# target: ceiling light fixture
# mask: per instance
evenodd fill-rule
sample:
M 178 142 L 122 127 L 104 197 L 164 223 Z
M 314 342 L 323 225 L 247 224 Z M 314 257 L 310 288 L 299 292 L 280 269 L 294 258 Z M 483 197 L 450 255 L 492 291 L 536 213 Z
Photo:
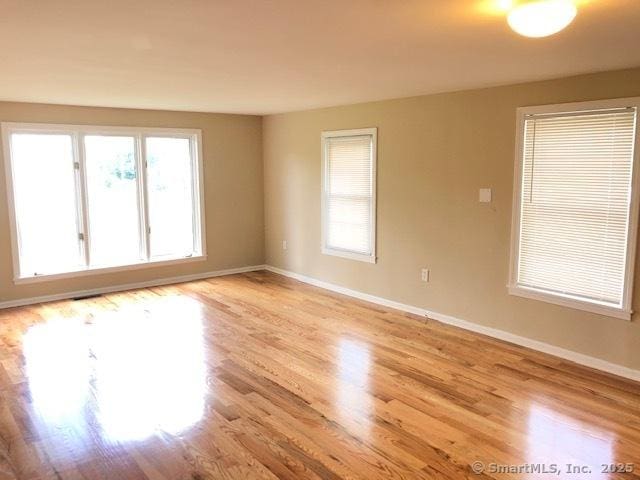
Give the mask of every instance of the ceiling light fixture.
M 512 8 L 507 17 L 508 23 L 513 30 L 521 35 L 535 38 L 548 36 L 556 33 L 567 27 L 573 20 L 577 13 L 577 9 L 572 0 L 527 0 L 519 3 Z

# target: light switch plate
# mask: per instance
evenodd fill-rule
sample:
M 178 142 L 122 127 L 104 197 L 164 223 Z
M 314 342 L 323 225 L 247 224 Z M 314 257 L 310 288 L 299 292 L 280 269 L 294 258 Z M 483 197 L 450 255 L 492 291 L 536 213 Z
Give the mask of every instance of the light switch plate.
M 479 189 L 479 202 L 484 203 L 490 203 L 492 200 L 492 190 L 489 188 L 483 188 Z
M 423 268 L 421 271 L 421 280 L 424 282 L 429 282 L 430 280 L 430 270 L 426 268 Z

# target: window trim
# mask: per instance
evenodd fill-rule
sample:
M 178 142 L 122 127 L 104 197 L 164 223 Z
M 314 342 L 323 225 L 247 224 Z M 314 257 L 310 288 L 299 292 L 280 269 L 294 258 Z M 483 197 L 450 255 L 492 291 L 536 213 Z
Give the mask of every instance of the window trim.
M 198 129 L 115 126 L 8 122 L 1 122 L 1 129 L 7 193 L 7 202 L 9 221 L 14 284 L 24 284 L 110 273 L 179 264 L 206 260 L 206 237 L 202 140 L 202 131 Z M 10 136 L 15 133 L 52 134 L 66 134 L 71 136 L 74 160 L 80 163 L 80 169 L 76 171 L 77 217 L 80 226 L 85 235 L 81 253 L 86 262 L 89 245 L 88 224 L 88 210 L 85 204 L 88 199 L 86 192 L 85 148 L 82 140 L 84 135 L 121 135 L 134 137 L 138 187 L 141 243 L 147 259 L 122 265 L 92 267 L 88 264 L 80 268 L 63 272 L 33 276 L 22 275 L 20 270 L 19 247 L 17 228 L 17 220 L 14 197 L 14 183 L 13 162 Z M 154 136 L 188 138 L 190 143 L 193 176 L 192 180 L 194 228 L 194 254 L 187 257 L 165 257 L 152 259 L 149 254 L 149 237 L 144 226 L 148 225 L 146 172 L 145 157 L 145 138 Z
M 376 249 L 376 223 L 377 208 L 376 204 L 377 192 L 377 127 L 343 130 L 323 131 L 321 134 L 322 176 L 321 188 L 321 250 L 322 254 L 335 256 L 374 264 L 377 262 Z M 327 167 L 327 139 L 354 136 L 363 136 L 366 135 L 371 135 L 372 139 L 372 195 L 370 213 L 372 219 L 370 237 L 371 251 L 370 255 L 363 254 L 351 251 L 327 247 L 326 239 L 327 231 L 327 216 L 326 211 L 328 195 L 326 191 L 328 170 Z
M 511 295 L 542 301 L 553 304 L 631 321 L 632 309 L 634 270 L 635 265 L 640 193 L 640 130 L 636 124 L 633 159 L 628 229 L 627 233 L 626 260 L 623 292 L 621 306 L 617 307 L 594 301 L 589 301 L 570 295 L 556 294 L 540 289 L 518 285 L 517 278 L 519 259 L 521 220 L 521 195 L 524 154 L 524 126 L 525 116 L 531 114 L 551 114 L 592 111 L 628 107 L 635 107 L 637 111 L 636 123 L 640 120 L 640 96 L 630 98 L 608 99 L 593 101 L 522 107 L 518 108 L 516 114 L 516 134 L 512 215 L 508 292 Z

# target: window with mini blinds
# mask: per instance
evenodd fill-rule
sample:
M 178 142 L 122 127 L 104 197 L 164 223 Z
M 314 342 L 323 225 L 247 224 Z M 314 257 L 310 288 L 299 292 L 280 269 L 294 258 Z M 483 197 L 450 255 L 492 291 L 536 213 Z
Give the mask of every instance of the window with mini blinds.
M 635 176 L 635 160 L 637 145 L 637 99 L 617 100 L 519 109 L 519 136 L 516 169 L 516 186 L 514 200 L 514 221 L 510 289 L 511 293 L 622 318 L 630 318 L 638 200 Z
M 202 192 L 200 166 L 200 131 L 191 130 L 16 124 L 3 123 L 2 127 L 7 169 L 8 190 L 14 249 L 14 265 L 16 281 L 72 276 L 83 273 L 183 261 L 203 256 Z
M 322 137 L 323 161 L 322 165 L 323 181 L 322 204 L 322 253 L 373 263 L 376 261 L 375 252 L 376 138 L 378 131 L 374 128 L 323 132 Z

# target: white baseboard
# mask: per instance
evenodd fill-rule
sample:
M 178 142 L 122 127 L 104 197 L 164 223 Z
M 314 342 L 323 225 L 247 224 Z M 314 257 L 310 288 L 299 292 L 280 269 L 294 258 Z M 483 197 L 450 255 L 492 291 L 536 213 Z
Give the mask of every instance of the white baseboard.
M 209 272 L 150 280 L 148 281 L 111 286 L 42 296 L 0 302 L 0 309 L 23 306 L 61 300 L 86 296 L 110 293 L 143 288 L 159 286 L 186 282 L 221 276 L 248 272 L 262 270 L 266 269 L 264 265 L 256 265 Z
M 578 364 L 640 382 L 640 371 L 546 343 L 517 335 L 501 330 L 481 325 L 444 314 L 364 293 L 293 272 L 267 265 L 263 268 L 269 271 L 279 274 L 325 289 L 380 305 L 419 315 L 467 330 L 505 341 L 568 360 Z

